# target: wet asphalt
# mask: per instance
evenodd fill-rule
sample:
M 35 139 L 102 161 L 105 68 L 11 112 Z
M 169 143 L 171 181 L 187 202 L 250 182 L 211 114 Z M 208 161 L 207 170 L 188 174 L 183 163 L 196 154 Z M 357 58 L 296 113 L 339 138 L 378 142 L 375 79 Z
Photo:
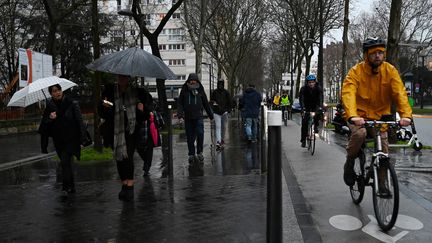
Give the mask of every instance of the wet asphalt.
M 131 242 L 265 242 L 266 198 L 266 175 L 261 173 L 261 143 L 248 144 L 244 141 L 240 122 L 234 117 L 230 122 L 226 148 L 220 152 L 211 146 L 214 134 L 210 133 L 212 126 L 209 122 L 205 123 L 206 134 L 204 151 L 205 161 L 202 166 L 190 166 L 187 161 L 187 146 L 184 134 L 174 136 L 174 180 L 163 179 L 161 164 L 162 150 L 156 147 L 150 177 L 142 179 L 142 161 L 135 155 L 135 172 L 137 180 L 134 203 L 122 203 L 116 198 L 119 188 L 115 163 L 110 161 L 88 164 L 76 163 L 75 170 L 78 191 L 75 196 L 67 198 L 61 197 L 57 162 L 48 159 L 27 165 L 0 171 L 0 208 L 4 210 L 0 217 L 0 240 L 15 242 L 93 242 L 108 241 Z M 324 151 L 318 149 L 314 158 L 284 151 L 284 184 L 288 186 L 284 192 L 284 216 L 284 242 L 334 242 L 330 235 L 338 235 L 317 210 L 331 211 L 318 205 L 334 205 L 334 195 L 348 196 L 343 187 L 330 198 L 318 197 L 319 193 L 310 184 L 311 178 L 304 177 L 306 167 L 297 165 L 318 159 L 323 152 L 343 154 L 347 137 L 325 129 L 320 135 Z M 429 172 L 432 165 L 431 150 L 414 151 L 408 148 L 391 150 L 403 192 L 416 208 L 415 213 L 421 215 L 422 209 L 432 213 L 432 178 Z M 39 137 L 35 132 L 0 138 L 0 163 L 22 159 L 39 154 Z M 299 117 L 295 115 L 288 127 L 282 127 L 283 134 L 282 143 L 299 152 Z M 357 234 L 343 234 L 343 238 L 352 241 L 380 242 L 368 236 Z M 428 228 L 420 234 L 418 242 L 424 242 L 424 234 L 432 232 Z M 320 183 L 324 192 L 333 183 Z M 358 210 L 349 205 L 345 213 Z M 359 217 L 364 217 L 374 211 L 362 213 Z M 324 167 L 319 169 L 327 171 L 332 169 Z M 417 239 L 411 235 L 410 240 Z M 319 168 L 310 167 L 313 171 Z

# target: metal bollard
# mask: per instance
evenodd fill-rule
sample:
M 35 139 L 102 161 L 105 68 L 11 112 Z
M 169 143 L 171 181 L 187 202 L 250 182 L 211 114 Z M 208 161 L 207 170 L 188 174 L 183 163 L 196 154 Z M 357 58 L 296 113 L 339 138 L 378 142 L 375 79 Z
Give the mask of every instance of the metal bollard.
M 267 186 L 267 243 L 277 243 L 282 242 L 282 182 L 281 178 L 282 174 L 281 161 L 281 137 L 282 115 L 282 111 L 267 111 L 268 135 L 268 163 Z
M 267 138 L 267 122 L 266 118 L 267 107 L 264 102 L 263 102 L 261 106 L 261 115 L 260 113 L 261 119 L 260 127 L 261 149 L 261 154 L 260 152 L 261 160 L 260 158 L 261 164 L 261 174 L 263 174 L 268 171 L 267 170 L 267 148 L 266 143 L 268 139 Z
M 173 179 L 173 141 L 172 136 L 173 138 L 172 119 L 172 106 L 170 105 L 168 105 L 168 138 L 169 140 L 168 145 L 169 149 L 168 166 L 169 173 L 168 175 L 170 179 Z

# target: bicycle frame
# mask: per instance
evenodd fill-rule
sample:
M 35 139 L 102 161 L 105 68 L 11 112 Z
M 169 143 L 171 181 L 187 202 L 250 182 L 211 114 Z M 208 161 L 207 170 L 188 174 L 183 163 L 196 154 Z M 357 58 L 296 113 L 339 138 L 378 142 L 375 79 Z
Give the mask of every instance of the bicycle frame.
M 366 164 L 365 143 L 363 144 L 362 149 L 359 153 L 358 158 L 359 162 L 355 162 L 359 165 L 360 171 L 356 171 L 356 184 L 350 187 L 351 196 L 355 204 L 359 204 L 363 198 L 365 186 L 372 186 L 374 210 L 379 226 L 385 231 L 389 230 L 394 226 L 398 214 L 399 204 L 399 193 L 397 177 L 393 167 L 389 160 L 389 154 L 383 152 L 380 129 L 383 124 L 387 124 L 394 127 L 399 122 L 391 121 L 366 121 L 365 126 L 375 129 L 374 146 L 371 159 L 369 164 Z

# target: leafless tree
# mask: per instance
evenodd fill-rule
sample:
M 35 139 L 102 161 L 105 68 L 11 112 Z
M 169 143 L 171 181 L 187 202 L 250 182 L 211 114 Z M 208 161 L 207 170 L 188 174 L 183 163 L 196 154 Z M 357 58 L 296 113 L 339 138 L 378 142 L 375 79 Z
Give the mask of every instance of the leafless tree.
M 38 4 L 29 5 L 27 1 L 19 0 L 12 0 L 8 1 L 0 1 L 0 85 L 4 91 L 8 86 L 8 92 L 13 88 L 10 84 L 17 72 L 18 65 L 16 56 L 18 48 L 27 48 L 35 44 L 31 41 L 29 33 L 35 28 L 34 23 L 37 22 L 38 16 L 36 16 L 38 8 Z M 38 36 L 33 32 L 34 39 Z
M 153 32 L 149 29 L 146 23 L 145 19 L 146 15 L 144 14 L 142 9 L 140 0 L 132 0 L 132 11 L 130 16 L 134 19 L 138 26 L 140 30 L 147 39 L 150 45 L 153 55 L 161 58 L 159 47 L 158 37 L 173 14 L 182 4 L 184 0 L 178 0 L 173 4 L 170 7 L 167 13 L 163 17 Z M 168 114 L 168 106 L 166 92 L 165 80 L 161 79 L 157 79 L 156 81 L 159 105 L 163 111 L 164 114 Z
M 239 87 L 243 77 L 239 77 L 239 67 L 245 64 L 245 58 L 249 52 L 253 52 L 262 47 L 260 43 L 262 42 L 264 30 L 264 24 L 266 17 L 266 10 L 264 2 L 249 0 L 244 1 L 238 0 L 222 0 L 216 11 L 215 16 L 211 18 L 207 26 L 206 35 L 204 35 L 204 47 L 209 54 L 217 61 L 219 72 L 224 72 L 229 80 L 229 90 L 232 91 Z
M 206 27 L 213 16 L 215 16 L 216 11 L 221 3 L 223 1 L 219 0 L 210 2 L 209 0 L 200 0 L 198 1 L 186 1 L 183 7 L 184 11 L 184 18 L 188 33 L 189 33 L 188 38 L 194 46 L 195 52 L 195 71 L 201 78 L 201 69 L 203 45 L 203 40 L 206 33 Z M 217 76 L 220 77 L 220 75 Z

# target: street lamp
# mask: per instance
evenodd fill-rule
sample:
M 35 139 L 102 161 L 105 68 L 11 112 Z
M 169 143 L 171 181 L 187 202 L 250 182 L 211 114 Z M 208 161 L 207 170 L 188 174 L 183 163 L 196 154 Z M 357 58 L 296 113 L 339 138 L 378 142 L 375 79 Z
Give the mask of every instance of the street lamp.
M 422 71 L 424 72 L 425 65 L 424 62 L 425 57 L 429 55 L 430 49 L 429 51 L 425 51 L 425 49 L 430 46 L 429 45 L 428 43 L 398 43 L 398 46 L 410 47 L 416 49 L 418 54 L 417 55 L 422 58 Z M 424 88 L 423 90 L 424 80 L 424 74 L 423 72 L 422 77 L 422 78 L 420 82 L 420 87 L 419 91 L 420 95 L 420 109 L 423 109 L 423 96 Z M 418 63 L 418 57 L 416 61 L 417 71 L 417 75 L 416 73 L 417 78 L 417 82 L 419 82 L 419 71 L 420 71 Z
M 422 59 L 422 78 L 420 82 L 420 109 L 423 109 L 424 91 L 424 82 L 426 69 L 425 62 L 425 57 L 426 57 L 430 54 L 428 53 L 432 50 L 423 50 L 419 52 L 419 55 Z M 418 71 L 419 73 L 419 70 Z
M 206 65 L 209 67 L 209 90 L 210 94 L 209 95 L 211 101 L 212 98 L 212 89 L 213 91 L 212 86 L 213 86 L 212 77 L 213 67 L 212 63 L 202 62 L 201 63 L 201 64 Z

